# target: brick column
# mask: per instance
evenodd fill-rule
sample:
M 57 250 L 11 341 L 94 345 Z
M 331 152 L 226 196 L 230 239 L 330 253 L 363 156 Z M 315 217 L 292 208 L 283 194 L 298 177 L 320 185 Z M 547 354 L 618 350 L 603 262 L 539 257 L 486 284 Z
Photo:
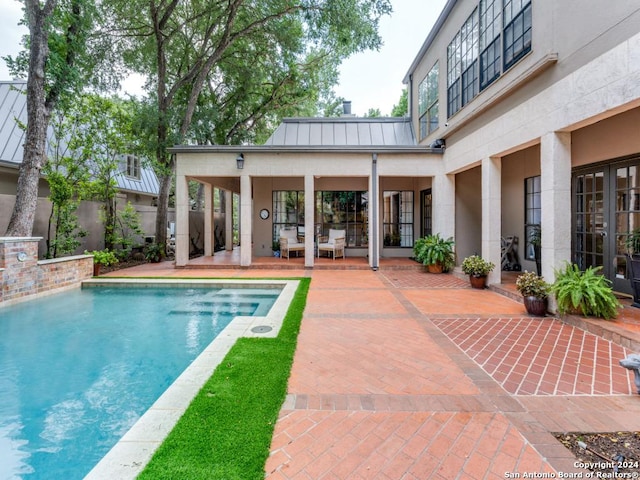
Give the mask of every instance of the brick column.
M 38 290 L 38 243 L 43 237 L 0 237 L 0 269 L 5 269 L 2 273 L 2 301 L 8 301 L 21 297 L 36 294 Z

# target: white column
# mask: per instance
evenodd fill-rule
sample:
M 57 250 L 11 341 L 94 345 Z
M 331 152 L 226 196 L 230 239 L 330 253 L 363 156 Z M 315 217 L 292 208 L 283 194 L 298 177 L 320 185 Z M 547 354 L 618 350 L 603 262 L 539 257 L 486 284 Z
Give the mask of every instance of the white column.
M 225 251 L 233 251 L 233 192 L 229 190 L 224 190 L 225 202 Z
M 562 267 L 565 261 L 571 261 L 571 133 L 551 132 L 541 137 L 540 159 L 541 175 L 541 252 L 542 274 L 549 283 L 554 281 L 554 270 Z
M 482 257 L 488 261 L 494 263 L 495 267 L 488 277 L 488 283 L 501 283 L 501 277 L 501 163 L 501 158 L 492 158 L 484 158 L 481 165 L 482 189 L 482 238 L 481 245 Z
M 251 178 L 249 175 L 243 174 L 240 179 L 240 233 L 241 255 L 240 262 L 241 266 L 250 266 L 252 259 L 252 193 Z
M 176 193 L 175 197 L 176 205 L 176 247 L 175 262 L 178 267 L 187 265 L 189 258 L 189 250 L 190 246 L 189 233 L 189 214 L 190 208 L 188 190 L 188 181 L 184 175 L 177 175 L 176 180 Z
M 442 237 L 446 238 L 455 236 L 455 175 L 451 174 L 437 174 L 433 180 L 433 188 L 432 192 L 433 198 L 433 233 L 439 233 Z
M 305 268 L 312 268 L 314 265 L 314 256 L 315 250 L 314 246 L 315 234 L 315 188 L 313 175 L 305 175 L 304 180 L 305 203 L 304 201 L 305 221 Z
M 212 185 L 205 182 L 203 191 L 204 199 L 204 256 L 209 256 L 213 255 L 213 241 L 214 229 L 212 201 Z
M 380 216 L 380 212 L 382 211 L 381 204 L 380 186 L 379 177 L 377 173 L 377 158 L 372 161 L 372 174 L 369 176 L 368 189 L 369 194 L 368 245 L 369 267 L 378 269 L 380 261 L 380 250 L 382 234 L 382 222 Z

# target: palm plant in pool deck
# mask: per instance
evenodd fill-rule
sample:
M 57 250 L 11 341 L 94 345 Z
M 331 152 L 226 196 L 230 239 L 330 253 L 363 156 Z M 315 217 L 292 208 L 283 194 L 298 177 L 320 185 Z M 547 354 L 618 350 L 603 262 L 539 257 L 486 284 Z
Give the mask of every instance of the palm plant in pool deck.
M 606 319 L 615 318 L 621 305 L 613 293 L 610 281 L 600 273 L 602 266 L 590 267 L 582 272 L 576 264 L 567 263 L 564 269 L 555 272 L 556 279 L 551 287 L 551 291 L 555 296 L 559 313 L 563 314 L 575 312 L 588 316 L 600 317 Z
M 440 273 L 448 271 L 454 266 L 455 260 L 453 248 L 454 244 L 452 237 L 445 239 L 441 237 L 439 233 L 428 235 L 417 240 L 414 245 L 414 251 L 415 259 L 426 266 L 430 273 Z

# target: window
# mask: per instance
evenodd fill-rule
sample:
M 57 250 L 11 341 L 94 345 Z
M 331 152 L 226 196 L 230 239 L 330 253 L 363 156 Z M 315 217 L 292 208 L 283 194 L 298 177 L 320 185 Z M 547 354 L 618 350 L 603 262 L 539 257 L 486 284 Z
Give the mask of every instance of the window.
M 438 80 L 439 68 L 437 62 L 429 72 L 425 78 L 419 85 L 418 96 L 419 119 L 420 125 L 420 140 L 422 140 L 439 127 L 438 94 Z
M 133 155 L 121 155 L 118 157 L 119 165 L 119 170 L 127 176 L 132 178 L 139 179 L 141 178 L 141 162 L 139 158 Z
M 448 114 L 450 117 L 478 94 L 478 67 L 477 63 L 478 53 L 478 9 L 476 8 L 449 45 L 447 50 L 448 64 Z
M 413 229 L 413 212 L 414 208 L 413 197 L 413 191 L 383 191 L 383 245 L 387 247 L 413 247 L 414 238 Z
M 273 242 L 278 242 L 280 229 L 288 228 L 296 228 L 304 226 L 304 191 L 273 191 L 273 236 L 272 238 Z
M 457 33 L 447 48 L 447 116 L 452 116 L 514 64 L 531 50 L 532 26 L 531 0 L 480 0 L 479 7 L 474 10 Z
M 421 203 L 422 215 L 422 229 L 421 236 L 432 235 L 432 189 L 422 190 L 421 195 L 422 199 Z
M 126 166 L 125 175 L 136 179 L 140 179 L 141 164 L 139 158 L 135 156 L 131 155 L 126 155 Z
M 531 2 L 527 2 L 523 0 L 505 0 L 504 13 L 504 37 L 503 41 L 504 55 L 504 69 L 506 70 L 531 50 L 531 35 L 532 25 Z
M 535 252 L 533 244 L 531 242 L 532 236 L 539 235 L 541 220 L 541 176 L 530 177 L 525 179 L 525 259 L 530 260 L 535 260 Z
M 363 247 L 368 245 L 368 192 L 364 191 L 316 191 L 316 233 L 321 236 L 328 236 L 330 229 L 346 230 L 346 247 Z
M 500 0 L 481 0 L 480 5 L 480 37 L 479 41 L 480 49 L 479 84 L 481 91 L 499 77 L 501 71 L 500 64 L 501 57 L 500 30 L 500 10 L 499 6 Z

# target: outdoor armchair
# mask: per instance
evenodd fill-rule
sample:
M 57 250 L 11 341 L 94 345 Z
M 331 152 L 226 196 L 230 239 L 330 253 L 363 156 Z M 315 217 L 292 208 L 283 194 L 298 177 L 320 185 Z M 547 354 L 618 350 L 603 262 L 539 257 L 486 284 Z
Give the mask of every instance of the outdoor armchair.
M 318 258 L 323 250 L 332 256 L 335 261 L 335 257 L 342 257 L 344 260 L 345 254 L 345 230 L 339 230 L 329 229 L 329 237 L 322 237 L 318 246 Z
M 279 238 L 281 257 L 284 259 L 285 255 L 288 260 L 290 257 L 290 253 L 304 251 L 305 247 L 304 242 L 300 242 L 297 235 L 297 229 L 281 229 L 280 232 L 280 240 Z

